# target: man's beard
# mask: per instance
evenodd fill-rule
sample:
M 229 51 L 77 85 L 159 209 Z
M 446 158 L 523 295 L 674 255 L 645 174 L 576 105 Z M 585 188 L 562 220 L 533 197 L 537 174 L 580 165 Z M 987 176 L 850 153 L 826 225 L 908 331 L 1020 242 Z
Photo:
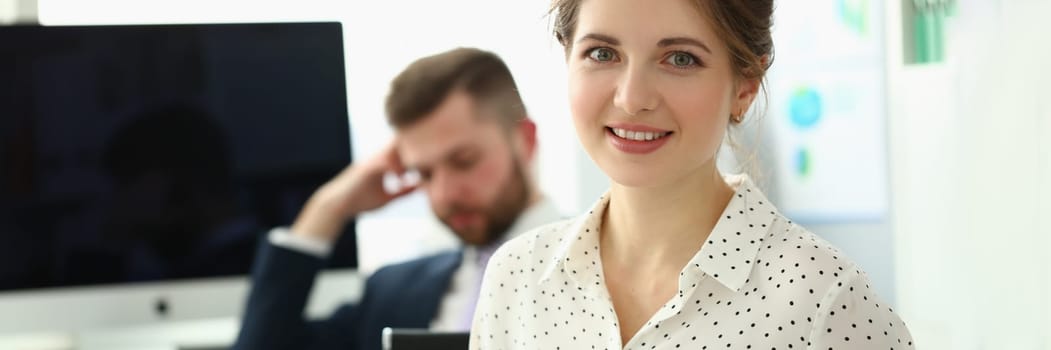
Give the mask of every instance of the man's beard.
M 518 157 L 512 151 L 512 173 L 507 182 L 499 187 L 503 189 L 490 204 L 484 207 L 476 208 L 471 208 L 456 204 L 450 207 L 440 219 L 449 229 L 454 231 L 462 239 L 466 237 L 474 237 L 467 232 L 461 232 L 457 230 L 450 223 L 450 218 L 461 213 L 478 213 L 484 217 L 484 241 L 481 245 L 488 245 L 501 239 L 529 205 L 530 193 L 526 180 L 524 170 L 520 164 Z M 463 230 L 475 230 L 469 227 Z

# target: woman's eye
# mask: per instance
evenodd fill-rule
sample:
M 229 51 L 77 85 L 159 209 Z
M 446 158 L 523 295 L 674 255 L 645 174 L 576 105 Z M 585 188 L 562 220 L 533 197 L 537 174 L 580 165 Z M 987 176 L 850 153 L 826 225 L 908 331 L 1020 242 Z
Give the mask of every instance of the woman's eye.
M 693 66 L 698 64 L 697 59 L 693 56 L 687 53 L 681 52 L 677 52 L 668 57 L 667 61 L 671 64 L 677 67 L 688 67 Z
M 611 49 L 605 48 L 597 48 L 591 50 L 588 54 L 589 58 L 599 62 L 607 62 L 615 60 L 615 55 Z

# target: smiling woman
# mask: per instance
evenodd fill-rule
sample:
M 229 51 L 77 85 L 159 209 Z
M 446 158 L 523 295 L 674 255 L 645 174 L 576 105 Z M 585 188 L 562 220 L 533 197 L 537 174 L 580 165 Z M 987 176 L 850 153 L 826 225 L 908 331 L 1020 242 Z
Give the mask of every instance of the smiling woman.
M 747 176 L 721 174 L 715 159 L 729 127 L 742 121 L 758 93 L 774 56 L 770 30 L 774 1 L 660 0 L 612 0 L 602 1 L 558 0 L 553 7 L 556 37 L 565 49 L 571 114 L 581 145 L 612 182 L 611 188 L 581 217 L 539 228 L 506 244 L 490 260 L 472 331 L 472 349 L 592 348 L 641 349 L 705 348 L 912 349 L 912 339 L 902 320 L 874 294 L 863 271 L 836 248 L 779 213 Z

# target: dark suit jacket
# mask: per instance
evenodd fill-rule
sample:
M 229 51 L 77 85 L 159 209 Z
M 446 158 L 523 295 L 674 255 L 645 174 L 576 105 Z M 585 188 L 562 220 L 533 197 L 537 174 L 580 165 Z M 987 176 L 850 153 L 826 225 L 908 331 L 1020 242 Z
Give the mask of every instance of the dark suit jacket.
M 384 327 L 405 328 L 427 328 L 437 314 L 440 303 L 446 292 L 453 274 L 461 262 L 462 251 L 444 253 L 382 268 L 368 278 L 362 298 L 358 304 L 341 306 L 328 320 L 308 321 L 304 319 L 305 306 L 316 276 L 325 264 L 325 260 L 264 242 L 256 258 L 252 279 L 253 285 L 247 304 L 241 329 L 233 349 L 238 350 L 330 349 L 335 350 L 377 350 L 381 348 L 381 332 Z

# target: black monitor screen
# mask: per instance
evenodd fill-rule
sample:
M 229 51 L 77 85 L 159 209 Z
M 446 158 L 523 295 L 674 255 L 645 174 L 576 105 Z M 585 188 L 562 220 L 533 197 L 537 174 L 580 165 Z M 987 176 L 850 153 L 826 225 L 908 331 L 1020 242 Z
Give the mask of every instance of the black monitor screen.
M 341 24 L 332 23 L 121 26 L 0 26 L 0 291 L 248 274 L 259 242 L 273 226 L 289 225 L 312 192 L 351 161 Z M 332 267 L 355 267 L 357 262 L 352 222 L 329 262 Z

